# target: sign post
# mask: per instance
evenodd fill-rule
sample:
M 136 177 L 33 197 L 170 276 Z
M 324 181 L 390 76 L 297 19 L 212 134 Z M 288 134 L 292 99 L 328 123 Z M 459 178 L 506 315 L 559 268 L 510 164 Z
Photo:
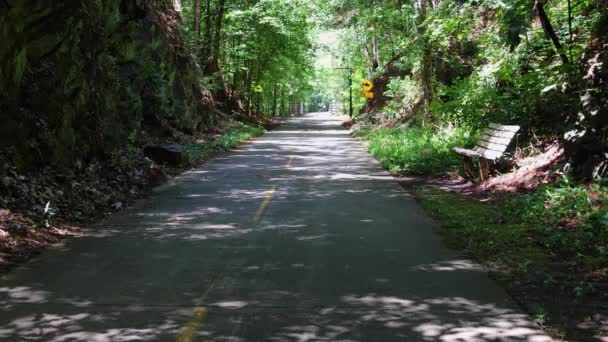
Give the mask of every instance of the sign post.
M 352 79 L 352 75 L 353 71 L 351 67 L 346 67 L 342 68 L 332 68 L 335 70 L 348 70 L 349 72 L 349 77 L 348 82 L 349 80 L 349 117 L 352 118 L 353 116 L 353 96 L 352 91 L 353 93 L 352 86 L 353 81 Z

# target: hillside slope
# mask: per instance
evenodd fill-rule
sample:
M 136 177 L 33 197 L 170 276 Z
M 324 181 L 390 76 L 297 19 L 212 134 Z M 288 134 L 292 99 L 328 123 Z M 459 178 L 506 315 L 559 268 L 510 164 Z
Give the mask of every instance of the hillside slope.
M 128 143 L 137 144 L 143 135 L 170 136 L 178 131 L 190 133 L 212 125 L 211 95 L 199 82 L 200 71 L 184 43 L 180 26 L 180 14 L 174 9 L 171 1 L 135 0 L 69 1 L 50 3 L 39 0 L 9 0 L 0 3 L 0 40 L 4 41 L 0 56 L 0 87 L 8 91 L 0 93 L 0 111 L 3 116 L 3 124 L 0 130 L 0 148 L 11 150 L 11 159 L 20 169 L 49 164 L 67 168 L 100 157 L 106 157 L 112 152 Z

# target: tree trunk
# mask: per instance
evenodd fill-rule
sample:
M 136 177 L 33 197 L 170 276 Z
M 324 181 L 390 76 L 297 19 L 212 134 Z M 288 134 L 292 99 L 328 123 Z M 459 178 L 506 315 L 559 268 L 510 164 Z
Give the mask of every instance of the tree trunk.
M 372 69 L 373 71 L 377 70 L 380 64 L 379 54 L 379 50 L 376 36 L 373 36 L 372 41 L 372 50 L 373 58 Z
M 564 51 L 547 15 L 544 9 L 544 6 L 540 0 L 535 0 L 534 6 L 534 10 L 543 29 L 546 35 L 553 43 L 564 64 L 568 64 L 569 62 L 568 58 L 564 52 Z
M 215 25 L 215 32 L 213 42 L 212 52 L 212 56 L 210 64 L 210 73 L 214 73 L 219 71 L 219 63 L 220 47 L 222 26 L 225 7 L 225 0 L 219 0 L 217 13 Z
M 377 70 L 380 64 L 379 49 L 377 37 L 375 33 L 375 24 L 372 24 L 372 28 L 374 28 L 374 33 L 372 36 L 372 58 L 373 56 L 372 65 L 372 70 L 375 71 Z
M 256 96 L 257 98 L 255 106 L 255 114 L 259 115 L 263 115 L 263 113 L 260 113 L 264 110 L 261 107 L 261 92 L 259 92 L 259 88 L 258 85 L 260 84 L 256 84 L 256 88 L 258 88 L 256 91 Z M 258 63 L 255 77 L 256 81 L 256 83 L 260 81 L 261 77 L 260 78 L 261 70 L 261 64 Z
M 424 47 L 423 55 L 422 76 L 423 103 L 426 107 L 430 104 L 432 100 L 432 69 L 433 71 L 432 62 L 432 52 L 428 42 L 425 42 L 427 46 Z
M 194 21 L 195 43 L 195 50 L 197 50 L 198 52 L 199 47 L 199 43 L 201 27 L 201 0 L 195 0 L 194 5 Z
M 569 41 L 568 45 L 569 51 L 569 56 L 571 60 L 573 59 L 572 52 L 573 37 L 572 20 L 572 0 L 568 0 L 568 16 L 569 36 Z
M 281 106 L 280 110 L 280 114 L 281 116 L 285 115 L 285 87 L 286 86 L 282 85 L 281 93 L 281 97 L 280 106 Z
M 252 71 L 253 63 L 250 59 L 248 62 L 249 66 L 247 73 L 247 110 L 248 116 L 252 116 Z
M 419 33 L 423 33 L 425 32 L 425 28 L 421 27 L 421 26 L 426 19 L 426 0 L 418 0 L 417 2 L 419 14 L 417 22 L 418 28 Z
M 277 95 L 278 87 L 276 83 L 274 85 L 273 96 L 272 116 L 276 116 L 277 102 Z
M 182 9 L 181 0 L 174 0 L 172 1 L 173 5 L 173 9 L 177 12 L 181 13 L 182 11 Z
M 208 67 L 210 63 L 211 53 L 211 0 L 205 0 L 205 31 L 203 48 L 204 50 L 202 53 L 201 59 L 203 60 L 203 70 L 207 71 Z
M 368 79 L 371 79 L 372 77 L 372 71 L 373 65 L 372 58 L 370 53 L 368 44 L 366 43 L 364 47 L 365 58 L 366 60 L 367 75 Z
M 429 42 L 424 38 L 422 39 L 423 49 L 421 79 L 422 97 L 421 102 L 424 107 L 425 119 L 429 119 L 428 105 L 432 102 L 432 51 Z M 427 0 L 418 0 L 418 4 L 419 16 L 417 21 L 419 37 L 424 37 L 427 28 L 424 25 L 427 15 Z

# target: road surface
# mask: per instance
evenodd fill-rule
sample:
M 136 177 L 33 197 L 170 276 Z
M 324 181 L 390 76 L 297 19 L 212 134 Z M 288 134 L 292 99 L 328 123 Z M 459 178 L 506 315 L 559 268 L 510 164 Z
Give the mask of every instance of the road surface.
M 443 245 L 432 222 L 409 195 L 384 171 L 359 142 L 353 139 L 340 127 L 338 119 L 327 113 L 314 113 L 298 118 L 226 155 L 180 176 L 156 192 L 152 198 L 93 227 L 95 235 L 75 240 L 51 252 L 0 280 L 0 340 L 81 341 L 522 341 L 536 342 L 549 341 L 479 267 Z

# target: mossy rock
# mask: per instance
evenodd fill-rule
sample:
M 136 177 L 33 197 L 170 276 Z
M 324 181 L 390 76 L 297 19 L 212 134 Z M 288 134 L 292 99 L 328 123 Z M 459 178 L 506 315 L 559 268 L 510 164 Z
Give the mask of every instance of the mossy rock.
M 45 162 L 68 166 L 75 161 L 107 154 L 118 148 L 134 143 L 133 138 L 145 126 L 143 122 L 167 122 L 183 132 L 191 132 L 201 128 L 212 113 L 200 105 L 204 91 L 198 82 L 201 72 L 191 58 L 176 50 L 165 41 L 160 29 L 147 13 L 169 8 L 165 4 L 132 0 L 99 0 L 91 2 L 72 0 L 52 4 L 41 0 L 8 0 L 10 8 L 0 14 L 0 39 L 6 47 L 0 51 L 0 87 L 10 90 L 8 96 L 0 96 L 0 107 L 7 118 L 4 128 L 20 127 L 20 133 L 2 141 L 2 145 L 18 147 L 19 154 L 31 154 L 30 144 L 52 152 L 36 155 Z M 36 128 L 36 120 L 43 120 L 49 126 L 44 134 Z M 35 164 L 28 158 L 20 158 L 25 167 Z M 171 29 L 179 33 L 179 26 Z

